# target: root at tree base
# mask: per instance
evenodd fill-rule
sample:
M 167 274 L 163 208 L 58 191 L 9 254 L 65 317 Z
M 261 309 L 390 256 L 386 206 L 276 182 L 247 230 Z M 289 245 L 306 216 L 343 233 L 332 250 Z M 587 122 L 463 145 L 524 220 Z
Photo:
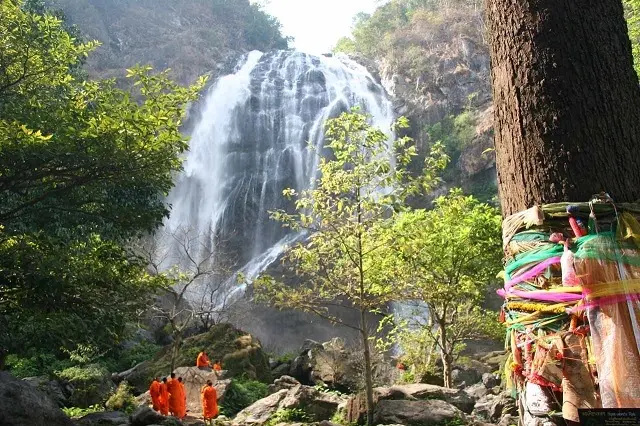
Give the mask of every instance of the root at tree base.
M 505 285 L 499 292 L 505 299 L 501 316 L 507 327 L 506 345 L 511 354 L 505 366 L 507 385 L 520 399 L 521 420 L 526 424 L 533 424 L 538 417 L 553 420 L 554 413 L 561 413 L 566 421 L 579 422 L 578 409 L 599 408 L 640 408 L 640 223 L 640 204 L 615 204 L 607 194 L 601 194 L 588 203 L 562 203 L 537 206 L 506 218 L 503 225 L 503 242 L 507 262 L 504 273 Z

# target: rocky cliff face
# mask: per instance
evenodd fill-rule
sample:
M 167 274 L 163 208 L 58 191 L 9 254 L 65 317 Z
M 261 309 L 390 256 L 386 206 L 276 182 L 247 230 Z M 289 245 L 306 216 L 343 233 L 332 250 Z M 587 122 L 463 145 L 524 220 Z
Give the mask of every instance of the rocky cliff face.
M 280 35 L 278 22 L 250 4 L 247 0 L 49 0 L 50 6 L 61 9 L 70 23 L 78 26 L 84 37 L 89 40 L 98 40 L 103 44 L 89 57 L 87 65 L 90 75 L 101 78 L 124 77 L 124 69 L 137 64 L 151 64 L 156 70 L 171 68 L 173 77 L 181 83 L 186 84 L 193 82 L 198 76 L 215 70 L 230 57 L 252 49 L 265 50 L 273 48 L 286 48 L 288 42 Z
M 453 160 L 445 177 L 446 183 L 445 187 L 458 185 L 486 200 L 490 199 L 495 193 L 495 158 L 490 149 L 493 145 L 493 122 L 490 77 L 490 60 L 488 48 L 484 40 L 482 10 L 473 8 L 442 6 L 435 10 L 417 9 L 406 24 L 386 32 L 381 48 L 366 54 L 354 54 L 355 59 L 361 62 L 378 77 L 389 94 L 393 96 L 395 112 L 409 118 L 412 126 L 411 131 L 421 153 L 427 155 L 430 144 L 443 138 Z

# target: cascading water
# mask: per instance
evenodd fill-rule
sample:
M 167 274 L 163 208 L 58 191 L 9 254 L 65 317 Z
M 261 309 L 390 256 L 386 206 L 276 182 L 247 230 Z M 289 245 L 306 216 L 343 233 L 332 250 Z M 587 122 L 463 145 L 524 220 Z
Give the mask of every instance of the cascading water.
M 193 131 L 183 173 L 177 178 L 176 185 L 169 198 L 172 209 L 164 228 L 169 231 L 185 227 L 210 240 L 201 247 L 208 249 L 225 245 L 224 253 L 234 255 L 246 277 L 252 278 L 261 272 L 281 254 L 283 246 L 297 237 L 269 218 L 268 211 L 289 206 L 281 193 L 288 187 L 301 191 L 312 185 L 317 173 L 318 157 L 309 147 L 309 142 L 319 153 L 323 148 L 324 122 L 355 106 L 359 106 L 372 116 L 373 125 L 384 130 L 390 129 L 394 116 L 391 104 L 382 88 L 363 67 L 345 57 L 318 57 L 292 51 L 279 51 L 270 53 L 251 52 L 241 62 L 234 73 L 221 78 L 209 89 L 200 106 L 200 113 Z

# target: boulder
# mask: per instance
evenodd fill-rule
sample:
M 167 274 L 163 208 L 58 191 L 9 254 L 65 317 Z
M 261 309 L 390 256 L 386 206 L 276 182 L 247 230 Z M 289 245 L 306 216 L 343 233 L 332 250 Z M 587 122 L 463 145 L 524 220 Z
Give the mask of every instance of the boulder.
M 344 401 L 344 399 L 334 394 L 320 391 L 313 387 L 298 384 L 293 388 L 279 390 L 273 394 L 254 403 L 237 414 L 233 422 L 233 426 L 255 425 L 257 426 L 265 424 L 275 412 L 282 409 L 302 409 L 315 421 L 329 420 Z
M 484 373 L 482 376 L 482 382 L 485 386 L 487 388 L 492 388 L 499 385 L 500 383 L 500 377 L 497 375 L 490 373 Z
M 433 385 L 420 383 L 418 384 L 396 385 L 391 387 L 379 387 L 374 389 L 374 402 L 376 403 L 387 400 L 407 400 L 405 401 L 442 400 L 448 404 L 453 405 L 456 409 L 466 413 L 471 413 L 475 403 L 473 399 L 463 391 L 458 389 L 451 389 Z M 364 393 L 360 393 L 348 399 L 346 406 L 346 411 L 345 416 L 348 423 L 359 423 L 364 421 L 366 417 L 366 398 Z
M 202 349 L 206 350 L 211 360 L 221 359 L 224 367 L 228 372 L 229 377 L 244 375 L 267 383 L 271 383 L 271 372 L 269 366 L 269 359 L 256 338 L 228 324 L 218 324 L 205 333 L 200 334 L 184 339 L 176 362 L 177 366 L 194 366 L 197 355 Z M 170 373 L 171 363 L 171 352 L 168 345 L 153 359 L 142 364 L 125 379 L 135 388 L 137 394 L 147 391 L 152 378 L 156 376 L 165 376 Z
M 233 426 L 254 425 L 262 425 L 268 421 L 272 414 L 277 411 L 281 402 L 287 395 L 290 391 L 285 389 L 277 392 L 267 397 L 257 401 L 237 414 L 233 422 Z
M 71 394 L 72 389 L 66 387 L 56 380 L 49 380 L 49 378 L 45 376 L 39 376 L 35 377 L 29 377 L 22 380 L 35 387 L 39 390 L 49 395 L 57 404 L 60 408 L 66 406 L 68 395 Z
M 269 393 L 274 393 L 284 389 L 291 389 L 301 384 L 300 382 L 294 378 L 290 376 L 282 376 L 274 381 L 274 383 L 269 386 Z
M 475 400 L 479 400 L 489 394 L 489 391 L 486 386 L 482 383 L 478 383 L 464 389 L 464 392 L 473 399 Z
M 490 367 L 478 361 L 472 360 L 466 366 L 458 365 L 452 372 L 452 377 L 454 385 L 469 386 L 482 381 L 482 377 L 484 373 L 490 373 Z
M 201 412 L 201 389 L 210 379 L 217 391 L 217 396 L 219 400 L 223 398 L 227 387 L 231 380 L 220 380 L 215 372 L 211 370 L 202 370 L 196 367 L 182 367 L 175 370 L 176 377 L 182 377 L 185 389 L 187 400 L 187 413 L 197 413 Z
M 454 406 L 444 401 L 438 400 L 419 400 L 415 401 L 399 400 L 382 400 L 377 403 L 374 413 L 374 422 L 377 424 L 400 424 L 410 426 L 420 426 L 439 425 L 461 419 L 464 419 L 464 414 Z
M 111 412 L 103 412 L 93 413 L 85 416 L 76 421 L 76 426 L 119 426 L 124 424 L 128 424 L 128 417 L 125 413 L 117 411 Z
M 472 413 L 475 417 L 485 420 L 489 421 L 492 416 L 492 406 L 494 401 L 497 397 L 491 394 L 487 394 L 477 400 L 474 409 Z
M 456 407 L 460 410 L 466 413 L 471 413 L 475 403 L 473 399 L 462 390 L 445 388 L 439 386 L 424 384 L 409 384 L 405 385 L 398 385 L 387 388 L 374 388 L 375 401 L 388 400 L 396 400 L 403 399 L 410 400 L 414 399 L 421 400 L 442 400 Z
M 133 426 L 147 426 L 155 424 L 160 424 L 167 418 L 148 407 L 140 407 L 129 417 L 130 425 Z
M 489 413 L 489 419 L 495 422 L 499 421 L 503 416 L 508 415 L 518 416 L 517 404 L 515 400 L 511 397 L 509 393 L 504 392 L 494 397 L 491 403 Z
M 311 377 L 311 372 L 312 368 L 310 363 L 308 354 L 297 356 L 292 362 L 291 362 L 288 375 L 292 376 L 302 383 L 308 385 L 312 385 L 314 383 Z
M 504 365 L 509 355 L 504 351 L 495 351 L 487 354 L 480 358 L 480 361 L 487 365 L 494 371 L 500 370 Z
M 18 379 L 6 372 L 0 371 L 0 418 L 3 426 L 73 426 L 73 422 L 63 413 L 54 401 L 49 396 L 28 383 Z
M 291 369 L 291 364 L 289 363 L 283 363 L 278 365 L 271 370 L 271 373 L 272 377 L 276 378 L 276 379 L 283 376 L 288 375 Z

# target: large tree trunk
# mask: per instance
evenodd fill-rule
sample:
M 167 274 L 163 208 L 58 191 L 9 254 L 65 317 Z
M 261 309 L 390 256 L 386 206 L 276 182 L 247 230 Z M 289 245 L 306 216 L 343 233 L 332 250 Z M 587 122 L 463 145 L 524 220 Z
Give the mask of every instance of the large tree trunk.
M 617 202 L 640 200 L 640 89 L 634 67 L 621 0 L 486 0 L 492 67 L 493 92 L 495 107 L 495 141 L 500 198 L 504 215 L 508 215 L 538 204 L 562 201 L 584 201 L 600 191 L 608 192 Z

